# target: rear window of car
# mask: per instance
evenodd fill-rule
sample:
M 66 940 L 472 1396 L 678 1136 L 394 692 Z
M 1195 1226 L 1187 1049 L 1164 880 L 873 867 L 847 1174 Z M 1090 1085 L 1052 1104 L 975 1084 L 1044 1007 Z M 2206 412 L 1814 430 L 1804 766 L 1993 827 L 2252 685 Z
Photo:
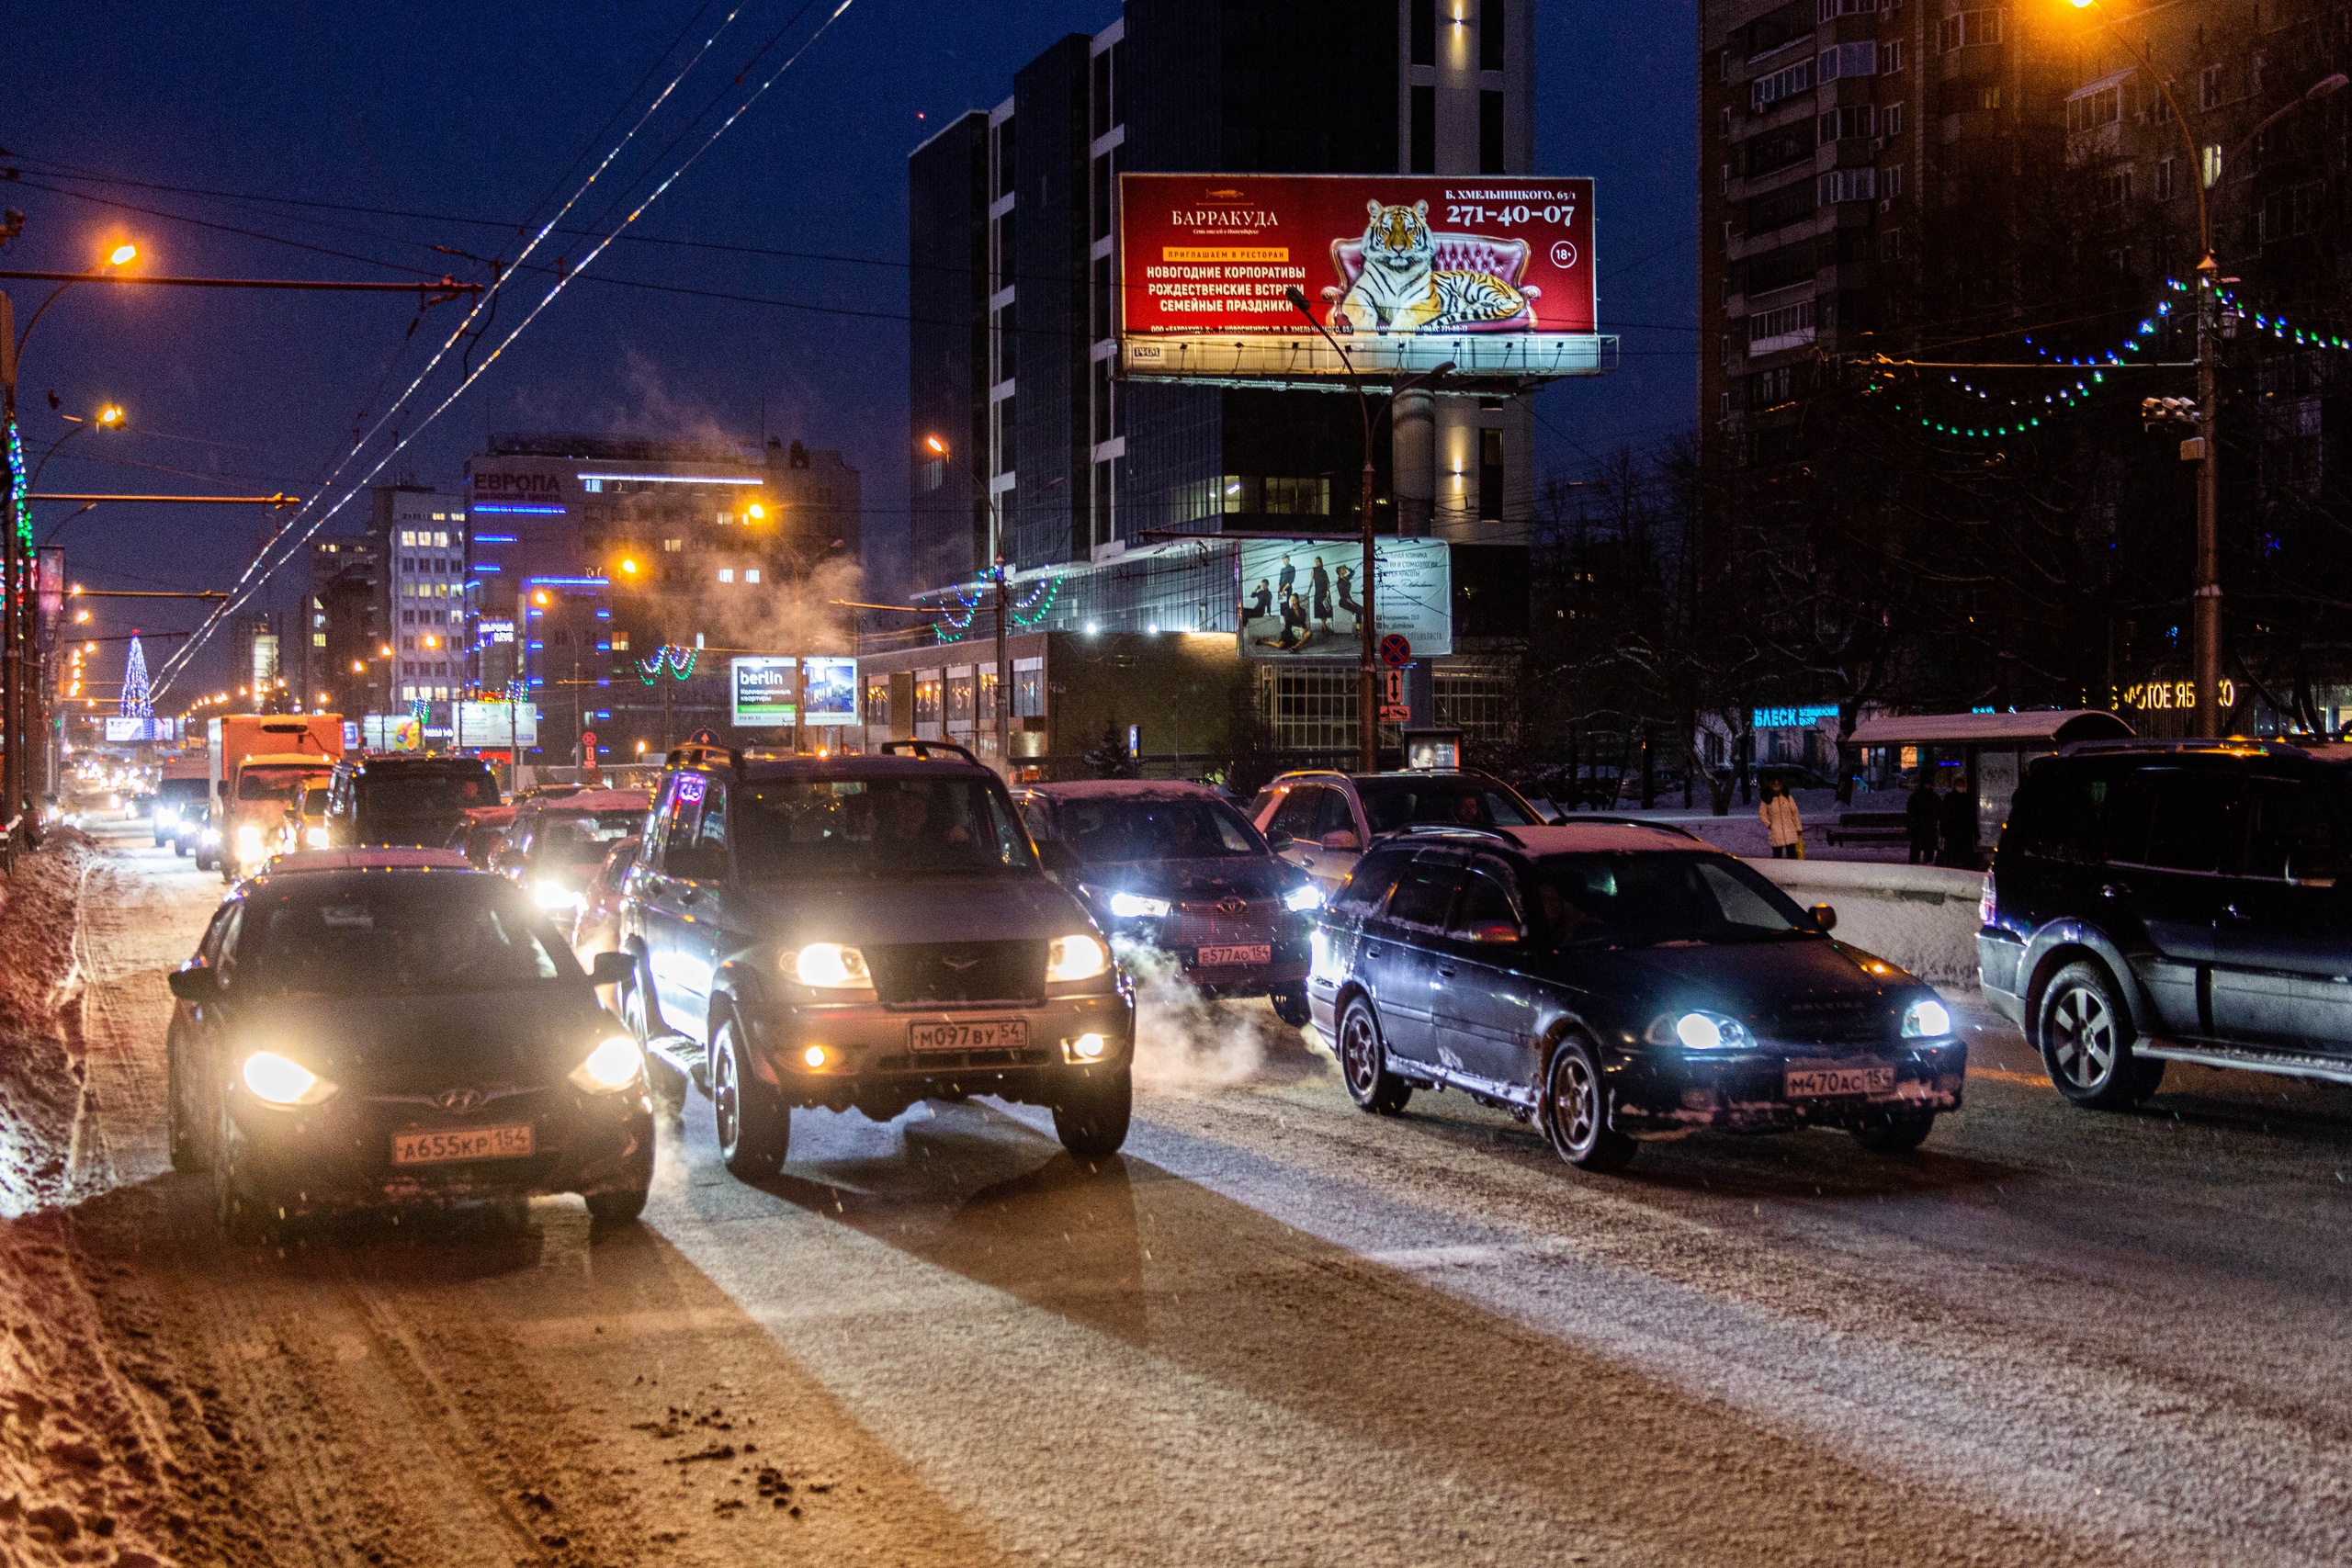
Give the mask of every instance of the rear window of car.
M 1358 780 L 1357 791 L 1374 834 L 1392 831 L 1412 823 L 1452 823 L 1484 826 L 1532 826 L 1532 819 L 1506 790 L 1489 782 L 1472 778 L 1384 778 Z

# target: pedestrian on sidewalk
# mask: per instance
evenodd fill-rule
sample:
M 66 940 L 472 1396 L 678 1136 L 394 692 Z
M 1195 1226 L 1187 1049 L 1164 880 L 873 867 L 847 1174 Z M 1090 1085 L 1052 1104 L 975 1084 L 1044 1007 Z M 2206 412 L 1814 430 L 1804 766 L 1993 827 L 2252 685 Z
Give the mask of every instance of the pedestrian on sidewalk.
M 1908 797 L 1905 809 L 1910 849 L 1909 864 L 1932 864 L 1937 858 L 1940 805 L 1933 784 L 1930 770 L 1924 766 L 1918 772 L 1915 788 Z
M 1977 818 L 1975 800 L 1966 788 L 1964 778 L 1956 780 L 1940 803 L 1939 815 L 1942 846 L 1938 863 L 1951 868 L 1975 870 Z
M 1763 794 L 1758 815 L 1766 827 L 1773 858 L 1804 859 L 1801 815 L 1797 805 L 1783 781 L 1775 776 L 1763 781 Z

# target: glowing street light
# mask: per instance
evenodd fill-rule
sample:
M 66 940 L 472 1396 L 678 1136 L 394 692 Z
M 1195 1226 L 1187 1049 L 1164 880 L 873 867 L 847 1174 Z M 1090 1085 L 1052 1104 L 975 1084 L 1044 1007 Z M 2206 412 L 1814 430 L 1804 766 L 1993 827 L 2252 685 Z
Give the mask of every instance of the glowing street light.
M 114 248 L 107 257 L 107 265 L 118 267 L 126 265 L 137 257 L 139 253 L 135 243 L 124 243 Z
M 936 434 L 925 436 L 924 446 L 936 456 L 945 457 L 949 450 L 947 444 Z M 2078 5 L 2084 0 L 2077 0 Z

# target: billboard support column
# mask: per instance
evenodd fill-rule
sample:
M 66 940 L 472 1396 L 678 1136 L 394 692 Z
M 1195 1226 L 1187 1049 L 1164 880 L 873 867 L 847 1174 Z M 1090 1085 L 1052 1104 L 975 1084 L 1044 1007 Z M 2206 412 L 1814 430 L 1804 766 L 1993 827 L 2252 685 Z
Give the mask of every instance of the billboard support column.
M 1391 423 L 1393 484 L 1397 513 L 1397 532 L 1401 536 L 1422 537 L 1431 535 L 1435 495 L 1434 395 L 1425 384 L 1400 388 L 1392 395 Z

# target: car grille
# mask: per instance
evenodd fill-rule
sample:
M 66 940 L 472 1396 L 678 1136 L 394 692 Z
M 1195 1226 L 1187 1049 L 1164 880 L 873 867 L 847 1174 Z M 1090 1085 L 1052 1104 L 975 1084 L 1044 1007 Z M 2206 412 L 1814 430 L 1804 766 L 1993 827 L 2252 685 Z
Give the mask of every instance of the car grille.
M 1159 922 L 1158 939 L 1159 945 L 1170 948 L 1279 942 L 1283 933 L 1283 912 L 1278 902 L 1269 899 L 1247 901 L 1238 909 L 1221 907 L 1218 902 L 1184 902 L 1176 904 L 1170 914 Z
M 864 949 L 880 1001 L 890 1006 L 1035 1000 L 1043 996 L 1047 943 L 1041 941 L 1011 941 L 871 947 Z
M 1815 998 L 1787 1005 L 1775 1013 L 1770 1025 L 1771 1037 L 1783 1042 L 1828 1044 L 1872 1044 L 1892 1041 L 1898 1032 L 1896 1015 L 1883 999 L 1870 998 Z

